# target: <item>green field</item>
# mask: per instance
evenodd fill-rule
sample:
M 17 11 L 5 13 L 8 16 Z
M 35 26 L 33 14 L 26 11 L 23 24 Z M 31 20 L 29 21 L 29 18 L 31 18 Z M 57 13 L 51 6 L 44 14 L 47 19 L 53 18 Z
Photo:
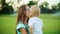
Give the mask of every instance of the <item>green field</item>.
M 41 14 L 40 18 L 43 20 L 44 24 L 44 29 L 43 30 L 44 34 L 60 34 L 60 16 L 52 16 L 52 14 Z M 0 34 L 15 34 L 15 30 L 16 22 L 16 16 L 4 15 L 0 15 Z

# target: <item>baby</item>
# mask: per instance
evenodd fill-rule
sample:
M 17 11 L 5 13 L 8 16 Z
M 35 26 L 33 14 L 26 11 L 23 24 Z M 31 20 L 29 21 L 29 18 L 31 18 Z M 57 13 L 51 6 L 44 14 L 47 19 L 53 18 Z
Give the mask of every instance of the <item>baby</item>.
M 30 27 L 30 34 L 43 34 L 42 30 L 43 28 L 43 21 L 39 18 L 40 12 L 41 12 L 39 7 L 37 5 L 33 5 L 32 7 L 31 5 L 30 14 L 31 18 L 29 20 L 28 24 Z

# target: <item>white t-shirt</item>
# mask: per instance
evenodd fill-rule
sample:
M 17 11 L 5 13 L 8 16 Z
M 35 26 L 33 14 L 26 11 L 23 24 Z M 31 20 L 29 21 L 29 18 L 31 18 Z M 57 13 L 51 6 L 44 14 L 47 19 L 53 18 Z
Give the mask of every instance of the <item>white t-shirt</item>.
M 33 27 L 33 34 L 43 34 L 42 30 L 43 26 L 43 22 L 40 18 L 36 17 L 33 17 L 29 19 L 29 21 L 28 25 Z

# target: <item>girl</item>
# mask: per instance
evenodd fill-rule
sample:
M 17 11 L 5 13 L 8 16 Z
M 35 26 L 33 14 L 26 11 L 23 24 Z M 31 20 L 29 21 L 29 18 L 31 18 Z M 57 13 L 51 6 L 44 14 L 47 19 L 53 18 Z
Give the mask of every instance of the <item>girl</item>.
M 26 5 L 24 5 L 18 8 L 18 14 L 17 21 L 17 25 L 16 29 L 17 27 L 16 32 L 17 30 L 16 34 L 30 34 L 29 31 L 29 27 L 27 23 L 27 18 L 28 20 L 27 16 L 28 17 L 27 13 L 28 14 L 26 7 Z

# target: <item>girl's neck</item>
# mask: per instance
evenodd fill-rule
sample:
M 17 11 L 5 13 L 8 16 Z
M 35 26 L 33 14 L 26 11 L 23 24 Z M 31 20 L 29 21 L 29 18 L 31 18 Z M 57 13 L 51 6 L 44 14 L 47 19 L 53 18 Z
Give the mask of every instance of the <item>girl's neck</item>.
M 26 20 L 25 19 L 24 24 L 28 24 L 27 21 L 27 17 Z

